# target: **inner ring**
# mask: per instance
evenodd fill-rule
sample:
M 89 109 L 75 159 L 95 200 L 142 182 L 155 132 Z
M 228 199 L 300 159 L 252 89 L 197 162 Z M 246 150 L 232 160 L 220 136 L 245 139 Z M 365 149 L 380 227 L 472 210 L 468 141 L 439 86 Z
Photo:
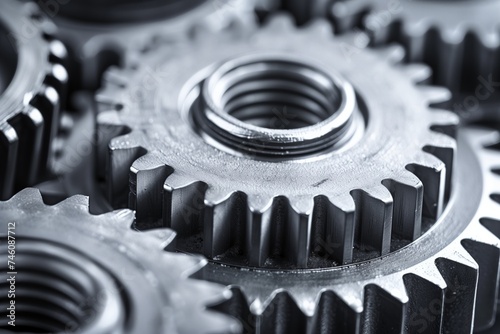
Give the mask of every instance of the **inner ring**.
M 197 128 L 226 148 L 258 158 L 300 158 L 332 151 L 344 146 L 352 140 L 360 127 L 352 124 L 360 120 L 355 92 L 352 86 L 337 73 L 323 70 L 313 62 L 283 54 L 266 54 L 248 55 L 227 60 L 215 68 L 201 85 L 201 95 L 195 109 L 192 107 L 192 117 Z

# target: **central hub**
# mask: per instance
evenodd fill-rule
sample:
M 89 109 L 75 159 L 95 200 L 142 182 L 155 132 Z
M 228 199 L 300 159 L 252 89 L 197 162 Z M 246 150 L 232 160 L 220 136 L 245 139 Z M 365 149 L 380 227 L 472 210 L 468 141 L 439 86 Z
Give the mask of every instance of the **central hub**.
M 224 150 L 260 159 L 292 159 L 316 156 L 335 151 L 346 146 L 358 137 L 364 126 L 362 119 L 357 107 L 356 98 L 353 87 L 336 73 L 329 73 L 321 70 L 314 63 L 286 55 L 259 54 L 234 58 L 224 62 L 215 68 L 201 85 L 201 94 L 191 111 L 196 128 L 201 131 L 208 142 Z

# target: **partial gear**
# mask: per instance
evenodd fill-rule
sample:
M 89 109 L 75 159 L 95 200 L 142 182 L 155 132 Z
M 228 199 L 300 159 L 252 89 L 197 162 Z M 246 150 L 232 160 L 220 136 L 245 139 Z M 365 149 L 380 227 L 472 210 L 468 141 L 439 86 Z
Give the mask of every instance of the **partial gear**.
M 9 198 L 14 192 L 34 183 L 45 171 L 51 155 L 50 144 L 56 133 L 59 121 L 59 111 L 68 76 L 63 64 L 67 55 L 66 50 L 62 43 L 54 39 L 55 28 L 42 14 L 36 4 L 14 1 L 1 1 L 0 6 L 0 176 L 0 199 Z
M 500 114 L 497 110 L 499 98 L 497 90 L 500 85 L 500 16 L 500 0 L 476 1 L 472 0 L 456 1 L 437 0 L 433 1 L 389 0 L 352 0 L 331 4 L 333 19 L 340 32 L 349 30 L 357 26 L 361 26 L 369 31 L 374 45 L 378 46 L 396 41 L 407 48 L 407 60 L 411 62 L 424 62 L 433 68 L 435 83 L 450 88 L 457 96 L 454 106 L 455 110 L 466 119 L 474 120 L 487 118 L 500 120 Z
M 74 196 L 54 206 L 45 206 L 37 189 L 25 189 L 6 202 L 0 202 L 1 231 L 0 236 L 2 240 L 1 253 L 6 260 L 9 255 L 14 254 L 7 268 L 7 261 L 3 261 L 1 278 L 3 283 L 14 276 L 15 296 L 15 331 L 31 332 L 128 333 L 176 333 L 180 334 L 207 333 L 237 333 L 240 327 L 236 321 L 214 311 L 207 311 L 206 306 L 228 299 L 227 291 L 219 285 L 187 278 L 206 264 L 205 260 L 198 257 L 166 252 L 175 236 L 173 231 L 165 229 L 140 233 L 131 229 L 135 214 L 129 210 L 121 210 L 98 216 L 88 214 L 88 198 L 81 196 Z M 0 325 L 1 331 L 10 329 L 7 306 L 9 285 L 2 283 L 2 318 Z
M 255 11 L 257 7 L 263 8 L 267 1 L 255 0 L 217 0 L 213 1 L 197 0 L 173 0 L 161 1 L 155 0 L 139 1 L 135 0 L 119 1 L 110 0 L 98 1 L 73 0 L 66 3 L 42 2 L 42 7 L 45 12 L 54 19 L 60 30 L 60 38 L 67 44 L 72 55 L 77 60 L 72 69 L 82 81 L 71 84 L 78 88 L 95 89 L 100 86 L 102 72 L 110 65 L 122 65 L 127 63 L 126 56 L 131 49 L 146 49 L 152 47 L 157 43 L 145 44 L 144 41 L 150 41 L 153 35 L 160 39 L 169 39 L 188 38 L 197 25 L 201 29 L 216 31 L 236 23 L 254 25 L 256 20 Z

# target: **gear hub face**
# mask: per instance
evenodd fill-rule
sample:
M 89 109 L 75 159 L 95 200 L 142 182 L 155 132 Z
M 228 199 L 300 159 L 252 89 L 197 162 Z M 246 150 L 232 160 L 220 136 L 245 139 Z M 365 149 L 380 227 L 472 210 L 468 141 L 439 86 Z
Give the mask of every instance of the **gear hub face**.
M 110 72 L 106 89 L 101 94 L 100 134 L 103 141 L 131 129 L 129 134 L 114 139 L 110 142 L 108 173 L 110 195 L 117 206 L 128 193 L 130 172 L 130 205 L 137 210 L 138 228 L 167 224 L 180 233 L 179 248 L 202 253 L 215 261 L 254 267 L 283 268 L 327 267 L 364 260 L 386 254 L 419 237 L 441 213 L 449 191 L 455 143 L 452 138 L 434 130 L 450 134 L 457 121 L 455 117 L 443 111 L 429 109 L 429 104 L 448 96 L 443 90 L 416 87 L 414 81 L 426 78 L 426 69 L 421 67 L 402 67 L 395 70 L 380 57 L 389 55 L 395 61 L 401 58 L 401 50 L 397 48 L 377 52 L 362 52 L 349 58 L 344 51 L 349 40 L 333 41 L 326 26 L 321 24 L 296 32 L 289 21 L 277 19 L 264 31 L 241 36 L 239 41 L 230 36 L 222 42 L 205 35 L 196 41 L 196 53 L 188 44 L 178 52 L 165 51 L 150 54 L 143 69 Z M 157 84 L 145 90 L 142 84 L 152 69 L 162 77 L 155 77 Z M 316 253 L 324 253 L 325 245 L 328 249 L 327 259 Z M 323 52 L 326 44 L 331 52 Z
M 235 321 L 222 315 L 205 310 L 206 305 L 227 299 L 224 288 L 211 283 L 186 278 L 200 269 L 206 262 L 199 258 L 163 251 L 174 239 L 174 232 L 166 229 L 141 233 L 140 237 L 130 228 L 135 216 L 131 210 L 121 210 L 98 216 L 88 214 L 88 199 L 82 196 L 72 197 L 54 206 L 46 206 L 37 190 L 25 189 L 6 202 L 0 202 L 0 213 L 2 229 L 0 253 L 7 258 L 8 250 L 15 250 L 15 270 L 9 269 L 6 262 L 2 263 L 0 279 L 4 282 L 14 274 L 16 296 L 15 303 L 17 310 L 15 332 L 134 333 L 234 333 L 239 327 Z M 2 305 L 9 305 L 8 295 L 9 285 L 2 284 Z M 4 316 L 0 328 L 11 331 L 13 327 L 7 324 L 8 318 Z M 196 316 L 197 322 L 193 323 L 188 316 Z
M 0 6 L 0 176 L 0 199 L 10 198 L 14 191 L 32 184 L 45 171 L 50 154 L 50 143 L 55 134 L 59 120 L 60 95 L 64 90 L 67 79 L 66 70 L 61 64 L 66 56 L 66 50 L 60 42 L 52 38 L 54 26 L 42 16 L 37 6 L 33 4 L 14 1 L 4 1 Z

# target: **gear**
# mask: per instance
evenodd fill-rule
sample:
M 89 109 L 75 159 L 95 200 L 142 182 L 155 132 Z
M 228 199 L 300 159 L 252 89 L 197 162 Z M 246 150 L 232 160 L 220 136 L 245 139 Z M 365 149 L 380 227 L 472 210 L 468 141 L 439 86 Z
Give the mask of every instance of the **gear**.
M 155 43 L 144 44 L 144 40 L 150 40 L 152 36 L 169 39 L 186 38 L 191 33 L 194 26 L 215 31 L 230 26 L 236 21 L 240 23 L 252 25 L 256 19 L 253 10 L 261 0 L 218 0 L 214 1 L 196 0 L 175 0 L 161 1 L 155 0 L 139 1 L 135 0 L 121 1 L 90 1 L 74 0 L 64 4 L 42 4 L 43 9 L 48 15 L 53 17 L 60 30 L 60 37 L 68 46 L 78 63 L 72 66 L 83 82 L 74 84 L 78 87 L 82 86 L 88 89 L 95 89 L 100 86 L 102 71 L 108 66 L 126 63 L 127 50 L 154 47 Z
M 406 75 L 416 81 L 427 78 L 428 70 L 421 66 L 401 67 L 395 71 L 385 57 L 401 60 L 402 50 L 396 47 L 374 52 L 348 53 L 350 39 L 332 41 L 328 24 L 324 22 L 296 32 L 288 18 L 275 18 L 267 28 L 245 37 L 203 35 L 177 52 L 172 52 L 173 47 L 151 53 L 138 69 L 113 70 L 106 74 L 107 86 L 96 98 L 101 102 L 98 119 L 100 143 L 111 142 L 108 151 L 101 151 L 99 161 L 109 160 L 107 180 L 110 199 L 114 206 L 126 205 L 127 197 L 137 214 L 139 228 L 168 225 L 180 234 L 179 248 L 191 252 L 199 252 L 216 261 L 255 267 L 321 267 L 356 262 L 386 254 L 419 237 L 441 213 L 450 190 L 455 142 L 452 138 L 436 131 L 452 134 L 458 119 L 449 112 L 429 109 L 428 104 L 449 97 L 446 90 L 415 85 Z M 327 262 L 319 255 L 326 241 L 333 249 Z M 401 98 L 394 99 L 389 92 Z
M 493 82 L 493 91 L 497 87 L 500 76 L 500 63 L 498 62 L 500 49 L 500 19 L 497 14 L 500 10 L 500 0 L 475 1 L 471 0 L 459 1 L 437 0 L 433 1 L 387 0 L 353 0 L 332 4 L 333 20 L 340 31 L 346 31 L 358 25 L 368 29 L 373 39 L 373 45 L 381 45 L 391 42 L 398 42 L 406 46 L 408 62 L 422 62 L 432 65 L 435 82 L 440 85 L 444 85 L 457 94 L 457 101 L 464 105 L 456 104 L 455 109 L 465 118 L 477 119 L 486 116 L 499 116 L 498 110 L 493 111 L 488 115 L 484 109 L 492 109 L 490 105 L 493 99 L 492 85 L 484 87 L 484 83 Z M 476 110 L 479 102 L 486 106 L 481 110 Z M 465 99 L 474 97 L 474 92 L 477 96 L 472 102 Z M 498 106 L 498 97 L 494 101 Z
M 66 50 L 60 42 L 53 39 L 54 27 L 41 13 L 35 4 L 25 4 L 15 1 L 3 1 L 0 5 L 0 176 L 0 199 L 5 199 L 11 196 L 14 191 L 33 184 L 45 170 L 50 157 L 50 143 L 56 132 L 59 120 L 59 109 L 67 78 L 67 73 L 62 63 L 66 57 Z
M 25 189 L 8 201 L 0 203 L 2 254 L 7 259 L 7 249 L 16 251 L 8 269 L 6 260 L 2 266 L 2 282 L 6 282 L 6 275 L 15 275 L 16 330 L 30 332 L 34 330 L 52 332 L 76 331 L 84 333 L 225 333 L 238 331 L 240 326 L 236 321 L 215 312 L 205 310 L 206 305 L 227 299 L 227 290 L 215 284 L 186 278 L 205 265 L 205 260 L 187 255 L 164 252 L 174 238 L 174 232 L 166 229 L 140 233 L 130 229 L 135 216 L 131 210 L 121 210 L 98 216 L 88 214 L 88 198 L 81 196 L 74 196 L 54 206 L 45 206 L 37 189 Z M 2 302 L 8 303 L 8 285 L 2 283 Z M 6 311 L 3 307 L 1 328 L 8 329 Z
M 457 183 L 445 213 L 427 233 L 409 245 L 384 257 L 354 265 L 318 270 L 246 270 L 236 267 L 210 263 L 202 272 L 202 278 L 233 286 L 233 298 L 219 309 L 240 318 L 246 333 L 469 333 L 490 327 L 496 319 L 500 252 L 500 230 L 499 197 L 500 181 L 497 170 L 500 165 L 500 136 L 498 132 L 479 128 L 470 128 L 459 132 L 456 175 Z

